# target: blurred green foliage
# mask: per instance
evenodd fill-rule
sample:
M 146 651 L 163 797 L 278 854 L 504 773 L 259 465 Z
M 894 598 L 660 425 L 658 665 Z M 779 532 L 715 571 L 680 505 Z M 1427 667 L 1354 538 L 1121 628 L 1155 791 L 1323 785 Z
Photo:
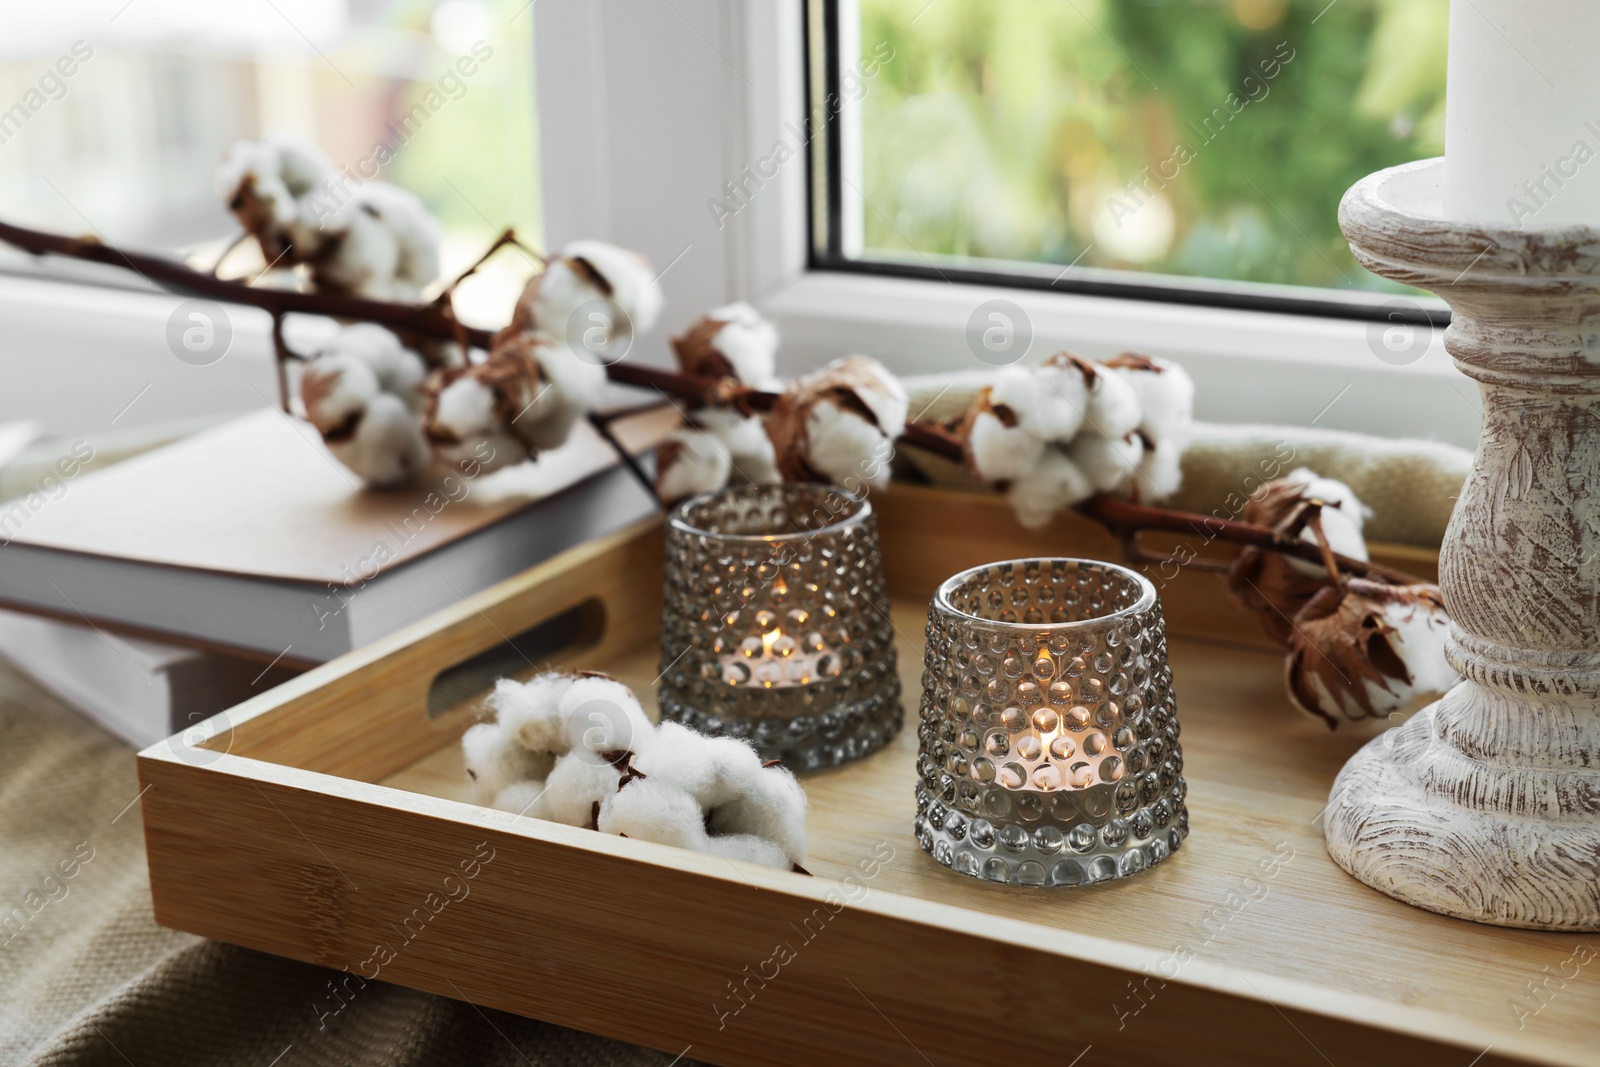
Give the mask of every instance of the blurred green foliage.
M 1128 269 L 1256 282 L 1347 288 L 1392 288 L 1356 265 L 1337 229 L 1338 199 L 1353 182 L 1376 169 L 1442 153 L 1447 0 L 1126 0 L 860 0 L 862 53 L 885 41 L 895 53 L 871 81 L 862 102 L 864 241 L 867 256 L 950 255 Z

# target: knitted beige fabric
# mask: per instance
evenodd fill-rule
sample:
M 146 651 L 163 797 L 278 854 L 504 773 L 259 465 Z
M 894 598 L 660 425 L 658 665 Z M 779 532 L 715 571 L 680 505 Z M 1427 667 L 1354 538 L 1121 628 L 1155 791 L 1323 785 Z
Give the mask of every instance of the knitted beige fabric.
M 1341 431 L 1289 426 L 1216 424 L 1195 423 L 1195 436 L 1183 457 L 1183 488 L 1165 505 L 1182 510 L 1236 517 L 1240 502 L 1265 480 L 1305 466 L 1319 475 L 1344 480 L 1373 513 L 1364 530 L 1369 540 L 1437 548 L 1471 466 L 1472 454 L 1453 445 L 1419 439 L 1381 438 Z M 926 421 L 947 421 L 959 415 L 989 380 L 988 372 L 966 372 L 905 378 L 912 415 Z M 959 465 L 910 447 L 901 450 L 904 460 L 936 484 L 980 488 L 982 483 Z
M 152 919 L 133 753 L 6 667 L 0 671 L 0 1063 L 33 1067 L 104 1065 L 148 1067 L 437 1067 L 582 1067 L 668 1065 L 673 1056 L 378 982 L 370 983 L 336 1015 L 318 1016 L 336 972 L 161 929 Z

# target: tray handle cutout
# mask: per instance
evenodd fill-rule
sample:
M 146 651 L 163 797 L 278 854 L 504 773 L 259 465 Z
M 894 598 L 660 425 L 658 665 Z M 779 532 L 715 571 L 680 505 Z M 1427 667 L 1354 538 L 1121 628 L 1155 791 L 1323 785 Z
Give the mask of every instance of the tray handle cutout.
M 549 669 L 596 644 L 604 631 L 606 619 L 605 606 L 599 599 L 591 599 L 511 636 L 505 641 L 437 674 L 428 691 L 427 713 L 430 718 L 437 718 L 462 707 L 477 704 L 502 677 L 524 678 Z

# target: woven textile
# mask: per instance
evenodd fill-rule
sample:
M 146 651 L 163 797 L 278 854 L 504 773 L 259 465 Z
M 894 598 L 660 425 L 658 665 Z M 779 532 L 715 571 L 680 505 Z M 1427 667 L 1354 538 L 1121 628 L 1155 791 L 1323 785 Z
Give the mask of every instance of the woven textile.
M 665 1067 L 673 1056 L 379 982 L 368 983 L 335 1014 L 329 984 L 339 973 L 158 928 L 152 917 L 133 753 L 10 670 L 0 668 L 0 1063 L 33 1067 L 108 1065 L 147 1067 L 425 1067 Z

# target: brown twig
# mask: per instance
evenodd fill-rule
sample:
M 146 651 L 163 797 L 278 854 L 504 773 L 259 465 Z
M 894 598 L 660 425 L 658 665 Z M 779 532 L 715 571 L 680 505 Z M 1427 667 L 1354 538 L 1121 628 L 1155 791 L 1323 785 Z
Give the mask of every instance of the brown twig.
M 615 452 L 631 473 L 655 502 L 658 508 L 664 508 L 664 504 L 660 499 L 653 481 L 638 460 L 622 443 L 615 435 L 609 422 L 594 412 L 588 416 L 588 421 Z
M 254 306 L 278 315 L 299 313 L 372 323 L 446 342 L 457 338 L 453 322 L 433 305 L 412 305 L 334 294 L 252 287 L 237 281 L 219 278 L 164 257 L 135 252 L 127 252 L 92 239 L 66 237 L 0 222 L 0 240 L 37 255 L 53 254 L 132 269 L 150 281 L 178 291 L 230 303 Z M 490 331 L 466 328 L 467 339 L 476 347 L 487 348 L 491 335 Z
M 275 313 L 272 317 L 272 335 L 278 384 L 280 395 L 280 404 L 285 415 L 291 413 L 291 402 L 289 389 L 287 365 L 292 355 L 283 336 L 283 315 Z
M 1195 535 L 1206 540 L 1260 548 L 1320 564 L 1325 562 L 1322 548 L 1313 542 L 1298 538 L 1287 539 L 1269 527 L 1210 516 L 1142 505 L 1115 497 L 1100 495 L 1079 504 L 1076 510 L 1120 536 L 1152 530 Z M 1423 580 L 1416 576 L 1369 561 L 1356 560 L 1339 554 L 1330 554 L 1345 573 L 1397 584 L 1415 584 Z
M 547 263 L 545 257 L 527 247 L 517 238 L 513 229 L 508 227 L 496 239 L 485 252 L 481 254 L 477 260 L 453 279 L 433 302 L 442 306 L 447 303 L 461 283 L 478 272 L 481 267 L 501 249 L 508 246 L 514 246 L 537 258 L 541 264 Z
M 250 234 L 246 231 L 236 236 L 218 256 L 210 272 L 212 277 L 216 277 L 223 263 L 232 252 L 241 244 L 249 238 Z

